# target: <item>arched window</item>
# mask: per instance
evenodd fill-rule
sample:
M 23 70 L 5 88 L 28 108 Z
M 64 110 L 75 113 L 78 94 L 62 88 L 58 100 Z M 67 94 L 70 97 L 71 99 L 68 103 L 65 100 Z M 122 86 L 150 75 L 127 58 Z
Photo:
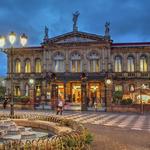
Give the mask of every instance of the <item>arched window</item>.
M 82 68 L 81 55 L 78 53 L 76 52 L 72 54 L 71 57 L 71 72 L 82 72 Z
M 64 65 L 65 67 L 64 62 L 64 55 L 62 53 L 58 52 L 54 55 L 54 72 L 64 72 L 65 70 L 65 68 Z
M 134 72 L 135 71 L 134 58 L 131 56 L 130 55 L 127 59 L 127 71 L 130 72 Z
M 35 72 L 37 73 L 41 73 L 41 60 L 40 59 L 36 59 L 35 62 Z
M 25 73 L 30 73 L 31 71 L 31 63 L 30 59 L 26 59 L 25 64 Z
M 21 73 L 21 61 L 18 59 L 16 59 L 15 62 L 15 73 Z
M 15 86 L 14 89 L 14 95 L 16 96 L 20 96 L 21 94 L 20 86 Z
M 147 72 L 148 70 L 147 57 L 145 56 L 141 56 L 140 59 L 140 71 L 143 72 Z
M 122 58 L 120 56 L 116 56 L 115 59 L 115 72 L 122 72 Z
M 92 72 L 99 72 L 100 68 L 99 61 L 99 57 L 97 53 L 93 52 L 89 54 L 89 71 Z

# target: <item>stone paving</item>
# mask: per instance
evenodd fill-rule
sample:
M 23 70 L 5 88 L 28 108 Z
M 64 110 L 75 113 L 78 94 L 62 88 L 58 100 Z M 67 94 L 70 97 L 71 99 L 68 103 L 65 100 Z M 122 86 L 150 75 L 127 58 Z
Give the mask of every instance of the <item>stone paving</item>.
M 150 133 L 150 114 L 144 114 L 144 115 L 128 113 L 117 113 L 99 112 L 81 112 L 65 111 L 62 116 L 63 117 L 72 119 L 76 121 L 78 121 L 84 124 L 102 125 L 107 126 L 118 127 L 131 129 L 136 130 L 142 130 L 149 131 Z M 48 115 L 52 114 L 55 115 L 55 112 L 49 111 L 34 111 L 22 110 L 18 110 L 14 112 L 18 114 L 25 114 L 25 115 L 29 114 L 34 116 L 35 114 L 44 115 Z M 0 111 L 0 113 L 4 113 L 5 114 L 10 112 L 7 110 L 3 111 Z

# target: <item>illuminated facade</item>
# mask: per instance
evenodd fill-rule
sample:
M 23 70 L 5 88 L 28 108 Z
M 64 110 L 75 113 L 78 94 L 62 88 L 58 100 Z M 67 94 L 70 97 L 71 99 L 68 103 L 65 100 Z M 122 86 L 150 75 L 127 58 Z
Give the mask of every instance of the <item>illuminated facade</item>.
M 131 93 L 137 88 L 144 84 L 149 88 L 150 82 L 149 80 L 150 76 L 150 43 L 113 43 L 108 34 L 108 25 L 105 30 L 105 35 L 103 36 L 82 32 L 77 30 L 55 37 L 49 38 L 46 32 L 45 37 L 41 46 L 37 47 L 14 48 L 14 81 L 14 92 L 15 96 L 21 96 L 19 95 L 29 96 L 30 92 L 28 91 L 30 90 L 29 79 L 31 78 L 35 79 L 35 83 L 34 87 L 35 97 L 41 97 L 43 94 L 47 100 L 51 103 L 52 95 L 52 85 L 55 83 L 57 90 L 57 94 L 65 101 L 72 104 L 76 105 L 80 105 L 82 100 L 82 88 L 81 77 L 82 73 L 85 73 L 87 78 L 86 84 L 87 98 L 87 105 L 91 107 L 94 103 L 95 99 L 104 106 L 106 105 L 109 106 L 112 101 L 112 93 L 115 91 L 124 91 L 124 96 L 132 98 Z M 10 69 L 10 56 L 8 52 L 8 69 L 7 92 L 9 92 L 10 82 L 9 83 Z M 105 83 L 106 78 L 110 78 L 112 80 L 112 84 L 108 86 Z M 51 73 L 55 73 L 56 77 L 55 81 L 51 80 Z M 144 102 L 149 103 L 148 99 Z M 46 76 L 47 73 L 50 76 Z

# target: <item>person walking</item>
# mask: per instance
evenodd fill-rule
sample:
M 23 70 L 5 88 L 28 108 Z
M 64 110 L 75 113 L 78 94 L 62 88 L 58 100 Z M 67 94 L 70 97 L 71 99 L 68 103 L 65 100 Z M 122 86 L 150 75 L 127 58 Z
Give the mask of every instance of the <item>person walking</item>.
M 57 113 L 56 112 L 57 116 L 60 112 L 60 115 L 62 115 L 63 109 L 63 101 L 61 97 L 59 96 L 58 100 Z
M 3 103 L 3 107 L 5 110 L 8 103 L 8 100 L 6 98 Z
M 97 101 L 98 103 L 97 98 L 95 98 L 94 105 L 94 110 L 97 111 L 97 106 L 98 104 L 97 105 Z

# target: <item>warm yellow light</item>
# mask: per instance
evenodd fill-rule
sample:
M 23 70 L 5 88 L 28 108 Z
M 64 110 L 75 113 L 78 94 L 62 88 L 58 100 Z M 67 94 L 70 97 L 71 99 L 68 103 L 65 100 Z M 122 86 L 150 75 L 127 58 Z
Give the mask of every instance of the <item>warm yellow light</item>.
M 34 83 L 34 79 L 29 79 L 29 84 L 33 85 Z
M 110 79 L 106 79 L 105 83 L 108 85 L 112 84 L 112 80 Z
M 12 32 L 9 34 L 9 41 L 11 44 L 12 45 L 15 43 L 16 39 L 16 33 Z
M 4 47 L 5 43 L 5 37 L 4 36 L 0 36 L 0 46 L 1 48 Z
M 27 39 L 27 36 L 23 33 L 20 37 L 20 42 L 23 47 L 26 45 L 28 37 Z

